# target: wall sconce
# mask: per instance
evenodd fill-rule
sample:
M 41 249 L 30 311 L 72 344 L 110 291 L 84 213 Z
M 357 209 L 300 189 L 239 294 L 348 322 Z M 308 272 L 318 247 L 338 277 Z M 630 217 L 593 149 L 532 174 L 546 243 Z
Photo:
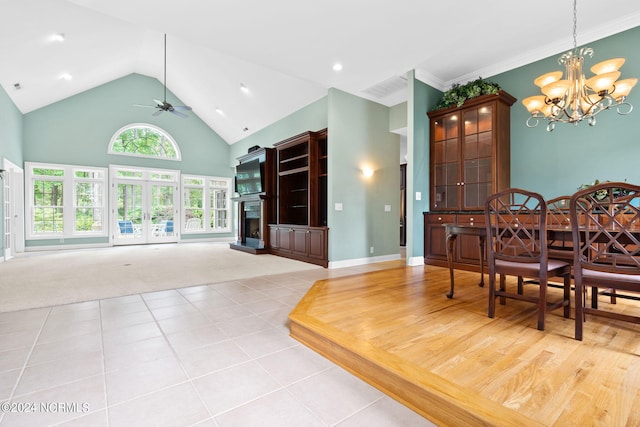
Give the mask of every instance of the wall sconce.
M 374 170 L 366 167 L 362 169 L 362 173 L 364 177 L 368 178 L 374 175 Z

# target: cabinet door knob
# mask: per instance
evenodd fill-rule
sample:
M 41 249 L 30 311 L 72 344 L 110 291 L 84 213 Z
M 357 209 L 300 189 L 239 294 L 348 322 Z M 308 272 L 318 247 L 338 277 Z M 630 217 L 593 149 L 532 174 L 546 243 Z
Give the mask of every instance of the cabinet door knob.
M 442 219 L 442 217 L 438 217 L 438 221 L 441 221 Z

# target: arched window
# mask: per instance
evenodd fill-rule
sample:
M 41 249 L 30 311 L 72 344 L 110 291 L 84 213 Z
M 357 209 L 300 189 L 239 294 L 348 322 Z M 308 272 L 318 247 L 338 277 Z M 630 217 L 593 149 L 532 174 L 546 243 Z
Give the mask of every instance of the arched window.
M 181 160 L 181 154 L 178 146 L 174 139 L 167 133 L 163 130 L 155 126 L 148 124 L 138 124 L 128 125 L 118 130 L 111 139 L 109 146 L 109 154 L 158 158 L 170 160 Z

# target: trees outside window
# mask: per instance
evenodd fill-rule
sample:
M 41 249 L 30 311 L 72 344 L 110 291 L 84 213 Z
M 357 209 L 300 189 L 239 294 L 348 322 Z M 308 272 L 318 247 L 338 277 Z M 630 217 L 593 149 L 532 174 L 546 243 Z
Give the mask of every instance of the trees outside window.
M 187 233 L 202 232 L 226 232 L 230 231 L 229 216 L 229 201 L 231 186 L 231 178 L 210 177 L 202 176 L 189 176 L 185 175 L 182 182 L 183 186 L 183 232 Z
M 28 187 L 27 210 L 30 214 L 27 218 L 27 224 L 28 236 L 32 238 L 45 237 L 71 237 L 88 234 L 97 235 L 106 234 L 106 170 L 102 168 L 95 168 L 65 165 L 59 165 L 32 163 L 26 163 Z
M 109 147 L 109 154 L 161 158 L 169 160 L 180 160 L 181 157 L 178 145 L 172 137 L 162 129 L 149 124 L 130 124 L 118 130 L 112 138 Z

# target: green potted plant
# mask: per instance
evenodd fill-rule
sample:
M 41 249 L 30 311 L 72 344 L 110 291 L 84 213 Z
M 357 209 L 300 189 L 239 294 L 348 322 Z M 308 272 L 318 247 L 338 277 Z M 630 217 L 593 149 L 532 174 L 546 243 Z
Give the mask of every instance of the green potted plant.
M 444 93 L 436 106 L 436 110 L 455 106 L 460 107 L 465 101 L 479 96 L 496 93 L 501 89 L 498 84 L 485 80 L 480 77 L 478 79 L 469 82 L 463 85 L 457 84 L 452 85 L 452 88 Z

